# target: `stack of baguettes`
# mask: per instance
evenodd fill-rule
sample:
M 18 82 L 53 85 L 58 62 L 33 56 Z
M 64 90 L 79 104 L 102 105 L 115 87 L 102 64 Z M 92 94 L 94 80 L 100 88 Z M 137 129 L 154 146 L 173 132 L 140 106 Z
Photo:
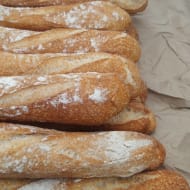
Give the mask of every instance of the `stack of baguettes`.
M 145 85 L 140 76 L 136 63 L 140 57 L 140 47 L 138 41 L 138 35 L 132 23 L 128 13 L 133 14 L 144 10 L 147 5 L 147 0 L 107 0 L 101 1 L 79 0 L 0 0 L 0 122 L 0 181 L 0 190 L 29 190 L 33 189 L 58 190 L 98 190 L 102 189 L 113 190 L 189 190 L 189 186 L 183 177 L 173 171 L 165 169 L 157 169 L 164 164 L 165 151 L 162 145 L 154 138 L 147 135 L 154 131 L 156 124 L 154 115 L 145 105 L 147 90 Z M 32 124 L 39 127 L 33 127 L 25 124 Z

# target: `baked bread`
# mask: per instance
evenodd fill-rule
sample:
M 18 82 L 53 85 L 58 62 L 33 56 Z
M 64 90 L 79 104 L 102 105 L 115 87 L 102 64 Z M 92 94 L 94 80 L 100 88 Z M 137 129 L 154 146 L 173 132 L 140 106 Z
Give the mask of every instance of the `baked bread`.
M 73 133 L 63 132 L 32 127 L 13 124 L 0 123 L 0 158 L 0 178 L 61 178 L 65 177 L 70 178 L 81 178 L 104 177 L 114 177 L 116 176 L 125 177 L 133 175 L 147 169 L 154 169 L 158 167 L 164 162 L 165 156 L 165 151 L 162 145 L 152 137 L 134 132 L 119 132 Z
M 131 18 L 127 12 L 115 5 L 109 2 L 99 1 L 89 2 L 79 3 L 67 5 L 53 6 L 33 8 L 13 8 L 2 6 L 0 4 L 0 26 L 10 27 L 15 28 L 33 30 L 41 31 L 50 29 L 55 28 L 63 28 L 94 29 L 124 31 L 128 28 L 131 22 Z
M 128 87 L 115 73 L 96 73 L 84 73 L 52 75 L 17 76 L 9 77 L 0 77 L 0 121 L 26 121 L 47 122 L 82 125 L 99 125 L 103 124 L 111 118 L 116 115 L 125 108 L 130 100 L 131 95 Z
M 91 0 L 58 0 L 54 1 L 48 0 L 11 0 L 0 0 L 0 4 L 8 6 L 12 6 L 17 7 L 17 6 L 26 7 L 30 6 L 31 7 L 45 6 L 56 5 L 64 5 L 74 3 L 80 3 L 89 1 Z M 134 14 L 135 13 L 143 11 L 147 6 L 148 2 L 148 0 L 106 0 L 104 1 L 109 1 L 116 4 L 117 5 L 126 10 L 130 13 Z
M 129 178 L 105 178 L 83 179 L 68 180 L 58 179 L 53 179 L 31 180 L 19 180 L 1 179 L 0 182 L 1 190 L 31 190 L 39 188 L 43 188 L 47 190 L 51 189 L 52 190 L 109 190 L 137 190 L 135 189 L 144 190 L 173 190 L 171 189 L 178 190 L 190 190 L 190 188 L 186 180 L 179 174 L 174 171 L 166 170 L 162 169 L 164 170 L 148 171 L 143 173 L 137 174 Z
M 1 56 L 0 63 L 0 76 L 6 76 L 29 75 L 43 75 L 56 74 L 79 73 L 91 72 L 106 73 L 111 73 L 111 72 L 115 73 L 130 87 L 131 95 L 132 97 L 136 97 L 141 95 L 144 96 L 145 91 L 144 87 L 144 83 L 141 78 L 137 66 L 131 61 L 120 56 L 110 54 L 102 53 L 71 54 L 73 55 L 65 54 L 16 54 L 5 52 L 0 52 L 0 58 Z
M 136 40 L 125 32 L 111 31 L 89 30 L 64 29 L 55 29 L 43 32 L 38 32 L 25 30 L 21 30 L 8 28 L 0 27 L 0 50 L 16 53 L 25 53 L 29 54 L 46 53 L 77 53 L 98 52 L 102 52 L 120 55 L 130 59 L 136 62 L 140 57 L 141 52 L 139 44 Z
M 135 100 L 131 100 L 125 109 L 117 115 L 112 118 L 102 127 L 101 126 L 101 130 L 114 130 L 133 131 L 150 134 L 155 130 L 156 126 L 156 120 L 154 114 L 141 102 L 139 102 Z
M 109 131 L 133 131 L 142 133 L 149 134 L 153 133 L 156 127 L 156 120 L 154 115 L 142 102 L 138 102 L 135 98 L 129 102 L 129 103 L 126 108 L 119 113 L 115 116 L 110 119 L 100 126 L 92 126 L 74 125 L 62 124 L 48 123 L 30 122 L 26 124 L 44 128 L 55 129 L 63 131 L 76 132 L 88 132 Z

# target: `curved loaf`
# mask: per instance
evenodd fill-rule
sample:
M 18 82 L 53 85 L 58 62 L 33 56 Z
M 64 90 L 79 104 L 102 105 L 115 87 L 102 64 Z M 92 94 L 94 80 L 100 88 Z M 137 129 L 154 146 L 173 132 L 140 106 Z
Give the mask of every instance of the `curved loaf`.
M 95 29 L 108 30 L 125 31 L 129 26 L 131 22 L 131 19 L 127 12 L 111 3 L 102 1 L 95 1 L 91 2 L 87 2 L 67 5 L 53 6 L 34 8 L 13 8 L 2 6 L 0 4 L 0 26 L 23 29 L 35 30 L 40 31 L 46 30 L 54 28 L 62 28 Z
M 62 189 L 67 190 L 98 190 L 102 189 L 109 190 L 116 190 L 120 189 L 125 190 L 137 190 L 135 189 L 144 190 L 169 190 L 173 189 L 178 190 L 190 190 L 190 188 L 186 180 L 179 174 L 173 171 L 162 169 L 164 170 L 148 171 L 143 173 L 137 174 L 131 177 L 127 178 L 107 178 L 85 179 L 69 180 L 53 179 L 31 180 L 20 180 L 0 179 L 0 185 L 3 190 L 32 190 L 40 187 L 47 189 L 47 186 L 51 188 L 51 190 L 58 190 Z
M 28 53 L 26 54 L 35 53 L 77 53 L 98 52 L 102 52 L 120 55 L 130 59 L 137 62 L 140 57 L 141 51 L 139 44 L 133 37 L 124 32 L 111 31 L 89 30 L 64 29 L 56 29 L 50 30 L 43 32 L 38 32 L 25 30 L 21 30 L 8 28 L 0 27 L 0 50 L 16 53 Z
M 102 73 L 115 73 L 129 86 L 131 93 L 131 97 L 136 97 L 144 94 L 145 92 L 143 85 L 144 85 L 137 67 L 133 62 L 120 56 L 110 54 L 102 53 L 97 53 L 75 54 L 33 54 L 16 54 L 5 52 L 0 52 L 0 68 L 1 68 L 0 72 L 0 76 L 8 76 L 31 75 L 29 74 L 36 75 L 62 74 L 75 73 L 95 72 Z
M 131 100 L 125 109 L 117 115 L 112 118 L 108 121 L 106 123 L 103 127 L 100 128 L 103 130 L 113 130 L 133 131 L 150 134 L 155 130 L 156 126 L 156 120 L 154 114 L 141 102 L 139 102 L 135 100 Z
M 83 125 L 99 125 L 104 123 L 112 117 L 122 111 L 129 101 L 131 96 L 127 85 L 119 79 L 119 77 L 115 74 L 110 73 L 106 74 L 96 73 L 83 73 L 79 74 L 58 75 L 42 75 L 26 76 L 4 77 L 0 77 L 0 119 L 1 121 L 5 120 L 47 122 Z
M 1 134 L 0 132 L 0 178 L 61 178 L 65 177 L 72 178 L 112 177 L 125 177 L 133 175 L 147 169 L 154 169 L 160 166 L 164 162 L 165 156 L 165 152 L 162 145 L 152 137 L 140 133 L 130 132 L 117 132 L 83 133 L 69 133 L 26 126 L 2 123 L 0 125 Z
M 74 3 L 80 3 L 89 1 L 91 0 L 58 0 L 54 1 L 50 0 L 31 0 L 33 1 L 27 0 L 0 0 L 0 4 L 8 6 L 14 6 L 29 7 L 27 6 L 34 7 L 42 6 L 59 5 L 64 5 Z M 148 0 L 106 0 L 104 1 L 109 1 L 116 4 L 117 5 L 124 9 L 128 12 L 133 14 L 139 12 L 143 11 L 147 6 L 148 2 Z

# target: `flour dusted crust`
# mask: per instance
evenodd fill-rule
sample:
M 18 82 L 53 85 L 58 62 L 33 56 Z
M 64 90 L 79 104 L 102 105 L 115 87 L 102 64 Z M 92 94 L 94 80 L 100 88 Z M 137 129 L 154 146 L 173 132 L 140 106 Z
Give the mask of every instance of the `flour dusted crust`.
M 73 54 L 63 54 L 59 53 L 55 54 L 16 54 L 5 52 L 0 51 L 0 68 L 1 68 L 0 72 L 0 76 L 6 76 L 29 75 L 43 75 L 56 74 L 79 73 L 93 72 L 104 73 L 115 73 L 129 86 L 132 98 L 139 96 L 144 93 L 143 82 L 140 76 L 137 66 L 131 61 L 120 56 L 104 53 L 99 53 Z
M 111 178 L 77 179 L 73 180 L 53 179 L 31 180 L 22 180 L 0 179 L 1 190 L 31 190 L 35 189 L 46 190 L 97 190 L 103 189 L 108 190 L 116 190 L 120 189 L 125 190 L 134 190 L 138 189 L 143 190 L 169 190 L 173 189 L 178 190 L 189 190 L 190 188 L 186 180 L 179 174 L 174 171 L 167 170 L 161 169 L 154 171 L 149 171 L 138 174 L 128 178 Z
M 55 29 L 42 32 L 38 32 L 25 30 L 21 30 L 8 28 L 0 27 L 0 50 L 16 53 L 28 53 L 26 54 L 35 53 L 77 53 L 98 52 L 102 52 L 120 55 L 130 59 L 136 62 L 140 58 L 141 50 L 138 42 L 132 37 L 125 32 L 111 31 L 90 30 L 72 29 Z
M 126 84 L 120 80 L 116 74 L 109 73 L 105 74 L 97 73 L 75 73 L 77 74 L 55 75 L 44 75 L 24 76 L 0 77 L 0 120 L 14 121 L 25 121 L 48 122 L 83 125 L 98 125 L 102 124 L 110 118 L 119 113 L 128 103 L 130 99 L 130 93 Z
M 112 30 L 125 31 L 129 26 L 131 22 L 131 19 L 127 12 L 111 3 L 102 1 L 94 1 L 92 2 L 87 2 L 75 4 L 67 5 L 54 6 L 34 8 L 15 8 L 5 7 L 0 4 L 0 26 L 11 27 L 23 29 L 36 30 L 40 31 L 41 30 L 46 30 L 54 28 L 74 28 L 93 29 Z
M 152 169 L 156 168 L 162 164 L 165 158 L 165 152 L 163 146 L 152 137 L 138 133 L 132 132 L 118 132 L 72 133 L 68 133 L 26 126 L 2 123 L 0 125 L 0 158 L 0 177 L 3 178 L 53 178 L 68 177 L 77 178 L 106 177 L 116 176 L 125 177 L 133 175 L 147 169 Z
M 13 6 L 17 6 L 26 7 L 30 6 L 35 7 L 42 6 L 59 5 L 66 5 L 66 4 L 87 2 L 91 0 L 58 0 L 54 1 L 48 0 L 32 0 L 34 1 L 26 0 L 0 0 L 0 4 L 4 5 Z M 148 2 L 148 0 L 105 0 L 113 3 L 121 7 L 122 8 L 127 10 L 128 12 L 133 14 L 139 12 L 143 11 L 147 6 Z

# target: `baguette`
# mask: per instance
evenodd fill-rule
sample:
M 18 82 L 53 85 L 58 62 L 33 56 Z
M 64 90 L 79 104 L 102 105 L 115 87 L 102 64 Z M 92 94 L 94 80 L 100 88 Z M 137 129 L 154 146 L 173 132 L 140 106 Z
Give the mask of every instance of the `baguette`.
M 34 8 L 15 8 L 5 7 L 0 5 L 0 26 L 23 29 L 42 31 L 54 28 L 68 28 L 89 29 L 112 30 L 125 31 L 129 26 L 131 22 L 131 18 L 127 12 L 111 3 L 102 1 L 94 1 L 90 2 L 87 2 L 68 5 L 53 6 Z
M 103 74 L 99 73 L 83 73 L 79 74 L 75 74 L 59 75 L 44 75 L 5 77 L 0 77 L 0 121 L 25 121 L 48 122 L 83 125 L 99 125 L 104 123 L 118 113 L 123 110 L 130 100 L 130 92 L 126 84 L 119 79 L 118 76 L 112 73 Z
M 0 0 L 0 4 L 8 6 L 18 7 L 16 6 L 27 7 L 37 7 L 42 6 L 59 5 L 64 5 L 74 3 L 80 3 L 89 1 L 91 0 L 58 0 L 54 1 L 50 0 L 13 0 Z M 135 13 L 143 11 L 147 6 L 148 2 L 148 0 L 103 0 L 105 1 L 109 1 L 116 4 L 117 5 L 126 10 L 130 13 L 134 14 Z
M 142 133 L 149 134 L 153 133 L 156 127 L 156 120 L 154 114 L 141 102 L 136 102 L 136 98 L 135 100 L 131 100 L 127 107 L 115 116 L 110 119 L 100 126 L 90 126 L 86 127 L 86 126 L 67 125 L 63 124 L 47 123 L 28 123 L 28 124 L 44 128 L 55 129 L 63 131 L 76 132 L 88 132 L 109 131 L 133 131 Z
M 48 190 L 105 190 L 137 190 L 135 189 L 144 190 L 173 190 L 171 189 L 178 190 L 190 190 L 190 188 L 186 180 L 179 174 L 173 171 L 162 169 L 154 171 L 148 171 L 143 173 L 137 174 L 129 178 L 105 178 L 83 179 L 68 180 L 58 179 L 53 179 L 31 180 L 19 180 L 1 179 L 0 182 L 1 190 L 32 190 L 42 188 Z
M 102 53 L 92 53 L 72 55 L 64 54 L 28 54 L 30 55 L 22 54 L 15 54 L 4 52 L 0 52 L 0 68 L 1 68 L 0 72 L 0 76 L 9 76 L 37 74 L 38 75 L 60 74 L 75 73 L 95 72 L 104 73 L 109 73 L 113 72 L 118 74 L 123 81 L 130 87 L 131 94 L 132 97 L 136 97 L 140 95 L 146 93 L 143 86 L 144 84 L 140 76 L 137 66 L 132 62 L 120 56 L 110 54 Z
M 155 130 L 156 126 L 156 120 L 154 115 L 144 104 L 140 102 L 136 102 L 136 100 L 132 100 L 127 106 L 124 110 L 117 115 L 110 119 L 101 129 L 104 130 L 115 130 L 119 131 L 120 130 L 129 131 L 133 131 L 150 134 Z
M 125 177 L 133 175 L 147 169 L 154 169 L 160 166 L 164 162 L 165 156 L 165 151 L 162 145 L 152 137 L 134 132 L 110 132 L 88 133 L 70 133 L 19 125 L 2 123 L 0 125 L 1 134 L 0 132 L 0 178 L 61 178 L 65 177 L 72 178 L 112 177 Z
M 126 33 L 122 32 L 112 31 L 88 30 L 64 29 L 55 29 L 43 32 L 39 32 L 23 30 L 13 29 L 8 28 L 0 27 L 0 50 L 16 53 L 28 53 L 26 54 L 35 53 L 76 53 L 99 52 L 103 52 L 120 55 L 130 59 L 137 62 L 140 57 L 141 52 L 139 44 L 135 39 Z

